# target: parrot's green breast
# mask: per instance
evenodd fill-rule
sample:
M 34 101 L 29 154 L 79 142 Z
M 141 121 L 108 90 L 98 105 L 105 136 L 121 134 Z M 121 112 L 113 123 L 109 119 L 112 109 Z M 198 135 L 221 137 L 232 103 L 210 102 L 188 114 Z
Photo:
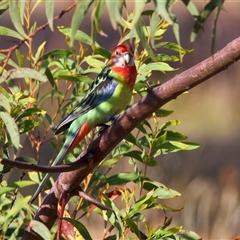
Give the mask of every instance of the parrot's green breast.
M 119 82 L 114 92 L 110 98 L 107 101 L 103 102 L 96 107 L 90 111 L 88 113 L 88 120 L 87 122 L 91 124 L 93 127 L 99 124 L 108 122 L 112 117 L 118 114 L 125 109 L 125 108 L 129 103 L 131 99 L 132 96 L 132 92 L 129 88 L 123 81 Z

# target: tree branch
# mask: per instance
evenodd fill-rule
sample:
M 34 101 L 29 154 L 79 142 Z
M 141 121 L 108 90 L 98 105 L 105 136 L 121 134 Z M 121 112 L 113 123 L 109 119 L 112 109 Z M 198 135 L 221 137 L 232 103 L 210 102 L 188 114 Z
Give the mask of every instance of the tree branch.
M 79 168 L 79 163 L 75 161 L 75 162 L 67 164 L 57 165 L 53 166 L 36 164 L 32 163 L 25 162 L 19 161 L 19 158 L 12 160 L 5 158 L 0 158 L 0 164 L 9 166 L 14 167 L 20 169 L 28 170 L 45 173 L 54 173 L 67 172 L 75 170 Z M 90 156 L 85 156 L 88 157 Z
M 74 171 L 60 174 L 58 179 L 48 195 L 47 195 L 35 216 L 34 219 L 41 221 L 50 229 L 56 220 L 57 218 L 57 207 L 58 201 L 62 193 L 66 190 L 70 191 L 76 188 L 87 176 L 111 151 L 118 143 L 142 121 L 155 111 L 171 100 L 177 98 L 182 93 L 198 85 L 211 77 L 224 70 L 240 59 L 240 38 L 237 38 L 221 50 L 212 56 L 198 64 L 180 74 L 158 87 L 153 89 L 149 94 L 131 107 L 122 115 L 100 136 L 92 142 L 89 146 L 77 159 L 79 162 L 79 169 Z M 39 239 L 31 233 L 29 233 L 30 228 L 27 228 L 22 239 Z M 90 154 L 91 158 L 85 158 L 86 154 Z

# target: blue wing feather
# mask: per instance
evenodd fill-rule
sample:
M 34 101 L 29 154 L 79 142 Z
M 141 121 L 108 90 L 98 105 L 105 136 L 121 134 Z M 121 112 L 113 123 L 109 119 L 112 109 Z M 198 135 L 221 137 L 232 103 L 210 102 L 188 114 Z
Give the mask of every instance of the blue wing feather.
M 55 134 L 57 134 L 69 128 L 70 124 L 76 119 L 83 114 L 89 111 L 97 106 L 103 102 L 108 100 L 112 95 L 117 86 L 117 83 L 112 80 L 114 79 L 109 76 L 109 72 L 111 71 L 111 68 L 107 65 L 93 82 L 90 87 L 85 96 L 76 106 L 72 112 L 59 124 L 55 132 Z

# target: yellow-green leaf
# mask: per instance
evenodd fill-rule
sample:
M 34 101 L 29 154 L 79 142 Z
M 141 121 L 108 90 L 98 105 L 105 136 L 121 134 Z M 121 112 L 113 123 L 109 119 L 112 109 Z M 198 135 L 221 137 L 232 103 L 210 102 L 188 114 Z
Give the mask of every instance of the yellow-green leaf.
M 22 39 L 20 40 L 24 39 L 22 35 L 21 35 L 17 32 L 13 30 L 6 27 L 0 26 L 0 35 L 5 36 L 11 37 L 19 39 Z
M 0 118 L 2 119 L 6 126 L 8 132 L 11 139 L 11 141 L 15 148 L 18 149 L 20 141 L 20 139 L 19 135 L 18 128 L 14 120 L 10 115 L 9 113 L 5 112 L 0 112 Z
M 53 27 L 53 23 L 54 7 L 54 2 L 56 1 L 52 0 L 46 0 L 45 3 L 45 11 L 49 26 L 52 31 L 54 31 Z
M 9 0 L 9 12 L 12 22 L 14 26 L 20 35 L 21 34 L 24 38 L 28 38 L 27 34 L 26 34 L 22 25 L 19 12 L 18 7 L 18 1 L 14 0 Z
M 70 33 L 71 42 L 73 43 L 77 30 L 81 23 L 87 11 L 90 7 L 93 2 L 93 0 L 85 0 L 83 1 L 78 1 L 76 9 L 72 18 L 71 25 L 71 35 Z

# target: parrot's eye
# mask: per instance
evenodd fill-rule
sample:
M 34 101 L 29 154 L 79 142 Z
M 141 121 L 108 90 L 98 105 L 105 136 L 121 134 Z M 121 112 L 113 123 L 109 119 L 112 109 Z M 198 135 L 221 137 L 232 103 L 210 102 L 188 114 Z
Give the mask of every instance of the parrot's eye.
M 121 54 L 117 49 L 116 54 L 118 56 L 122 55 Z

